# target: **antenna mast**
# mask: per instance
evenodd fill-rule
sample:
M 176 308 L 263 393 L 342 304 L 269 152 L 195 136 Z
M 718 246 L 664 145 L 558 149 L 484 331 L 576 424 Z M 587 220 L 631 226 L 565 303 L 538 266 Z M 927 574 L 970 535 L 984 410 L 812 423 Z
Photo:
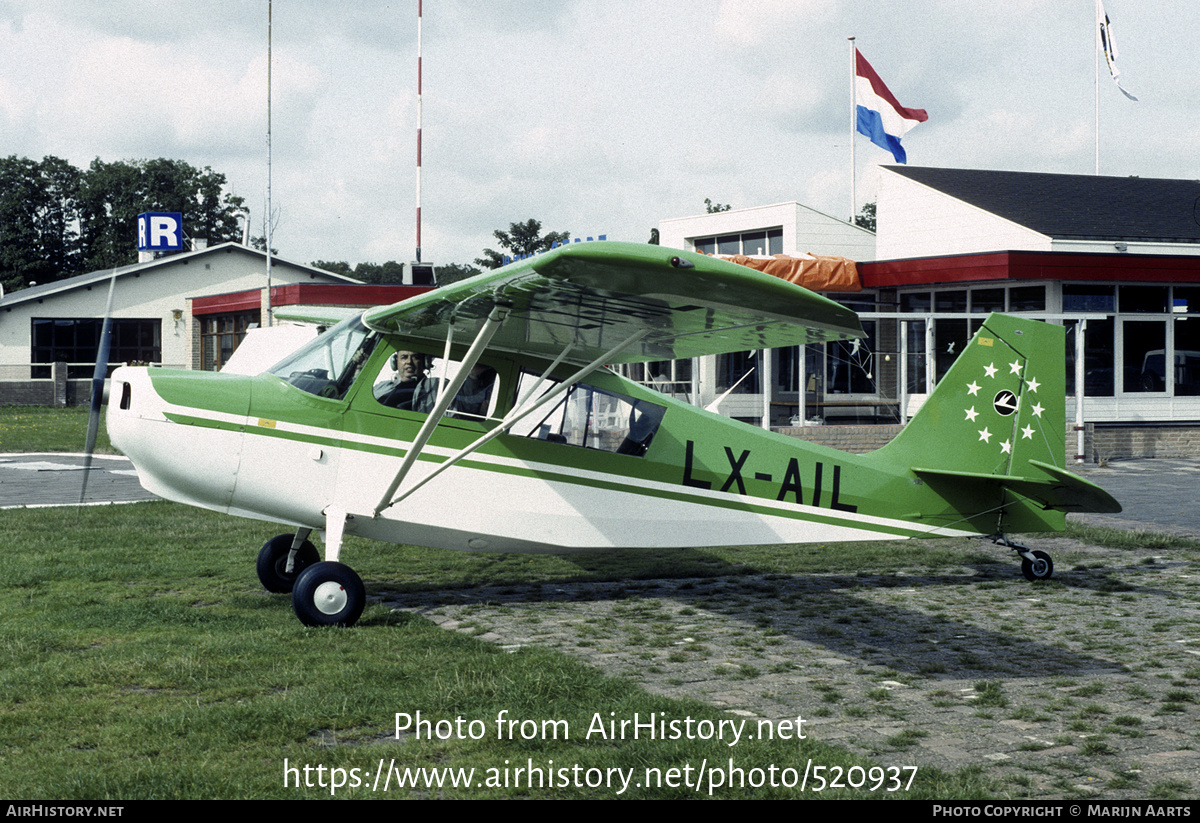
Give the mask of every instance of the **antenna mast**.
M 262 321 L 264 326 L 272 326 L 272 302 L 271 298 L 272 280 L 272 244 L 271 213 L 272 209 L 271 192 L 272 157 L 271 150 L 271 79 L 272 71 L 271 67 L 272 57 L 271 41 L 272 23 L 272 1 L 268 0 L 268 53 L 267 76 L 267 178 L 266 201 L 266 227 L 265 231 L 266 245 L 266 276 L 267 284 L 265 300 L 265 311 Z
M 422 0 L 417 0 L 417 98 L 416 105 L 417 127 L 416 178 L 416 248 L 415 262 L 421 262 L 421 185 L 422 95 L 421 27 L 422 19 Z

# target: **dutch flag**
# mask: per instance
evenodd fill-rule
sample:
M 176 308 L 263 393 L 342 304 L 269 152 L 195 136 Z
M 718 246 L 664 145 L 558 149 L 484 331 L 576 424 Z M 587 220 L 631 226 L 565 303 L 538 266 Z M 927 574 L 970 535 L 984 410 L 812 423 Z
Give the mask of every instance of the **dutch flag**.
M 855 48 L 856 64 L 856 77 L 857 131 L 866 136 L 876 145 L 891 152 L 898 163 L 906 164 L 906 154 L 900 142 L 905 133 L 918 123 L 926 121 L 928 116 L 925 110 L 902 107 L 897 100 L 863 56 Z

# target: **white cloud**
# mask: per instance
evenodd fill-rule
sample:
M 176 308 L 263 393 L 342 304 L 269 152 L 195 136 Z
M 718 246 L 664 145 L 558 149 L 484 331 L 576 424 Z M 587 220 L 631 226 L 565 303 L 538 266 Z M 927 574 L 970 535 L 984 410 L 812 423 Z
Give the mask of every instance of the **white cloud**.
M 848 210 L 849 34 L 904 104 L 927 108 L 931 119 L 905 137 L 910 163 L 1090 173 L 1094 162 L 1091 7 L 1067 12 L 1050 0 L 975 6 L 928 0 L 898 6 L 813 0 L 517 0 L 503 5 L 441 0 L 424 5 L 424 82 L 423 257 L 437 261 L 469 261 L 492 243 L 491 230 L 535 216 L 550 229 L 643 241 L 660 219 L 702 211 L 705 196 L 741 207 L 794 199 L 836 216 Z M 261 222 L 266 184 L 266 4 L 227 0 L 98 4 L 75 0 L 0 0 L 0 122 L 7 152 L 37 158 L 52 153 L 84 167 L 93 159 L 172 157 L 222 172 Z M 275 242 L 286 258 L 366 260 L 409 259 L 415 245 L 415 5 L 373 0 L 333 7 L 317 0 L 290 0 L 273 4 L 273 202 L 282 215 Z M 1177 64 L 1200 20 L 1200 8 L 1149 2 L 1108 8 L 1119 24 L 1124 77 L 1143 102 L 1128 105 L 1102 76 L 1102 168 L 1113 173 L 1200 178 L 1194 143 L 1200 94 Z M 859 201 L 869 198 L 872 164 L 891 160 L 858 137 Z

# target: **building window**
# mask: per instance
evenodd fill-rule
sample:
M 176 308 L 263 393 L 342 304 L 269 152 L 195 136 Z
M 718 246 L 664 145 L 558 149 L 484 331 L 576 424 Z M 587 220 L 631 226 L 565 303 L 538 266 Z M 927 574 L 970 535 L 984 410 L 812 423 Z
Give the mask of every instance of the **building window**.
M 1200 396 L 1200 318 L 1196 317 L 1174 319 L 1174 396 Z M 1200 308 L 1193 302 L 1193 309 Z M 1177 293 L 1183 289 L 1176 289 Z
M 57 361 L 67 362 L 69 379 L 85 379 L 91 376 L 98 356 L 103 320 L 95 318 L 72 319 L 32 318 L 31 323 L 31 364 L 50 364 Z M 130 362 L 161 363 L 161 319 L 112 319 L 109 363 L 123 363 Z M 32 378 L 49 378 L 51 374 L 50 366 L 35 366 L 32 370 Z
M 1127 393 L 1140 392 L 1163 392 L 1167 390 L 1166 358 L 1166 324 L 1164 320 L 1139 320 L 1122 320 L 1123 354 L 1123 391 Z
M 1040 286 L 1014 287 L 1009 290 L 1009 312 L 1017 312 L 1046 311 L 1045 286 Z
M 693 244 L 696 251 L 704 254 L 730 256 L 741 254 L 748 255 L 771 255 L 783 253 L 783 227 L 774 227 L 735 234 L 695 238 Z
M 246 335 L 247 331 L 258 326 L 260 315 L 258 311 L 233 314 L 204 316 L 201 321 L 202 370 L 217 371 L 227 362 Z
M 1085 333 L 1084 395 L 1091 397 L 1113 397 L 1115 388 L 1114 355 L 1114 321 L 1110 318 L 1101 320 L 1095 319 L 1088 320 Z M 1068 319 L 1064 324 L 1066 331 L 1066 391 L 1069 396 L 1075 393 L 1076 356 L 1075 343 L 1075 328 L 1078 321 Z
M 972 289 L 970 293 L 970 312 L 975 313 L 989 314 L 993 312 L 1005 312 L 1005 288 L 990 288 L 988 289 Z
M 1115 312 L 1115 291 L 1112 285 L 1064 284 L 1062 288 L 1063 312 Z
M 732 394 L 762 394 L 760 351 L 744 351 L 717 355 L 716 363 L 717 369 L 717 385 L 716 390 L 718 394 L 728 391 Z
M 1123 313 L 1146 313 L 1163 314 L 1167 312 L 1168 287 L 1164 286 L 1121 286 L 1119 292 L 1119 311 Z
M 825 344 L 826 358 L 826 376 L 825 393 L 872 395 L 878 394 L 878 386 L 875 374 L 875 362 L 874 353 L 878 350 L 877 331 L 878 321 L 866 320 L 861 322 L 865 337 L 861 339 L 843 340 Z
M 931 292 L 908 292 L 900 295 L 900 311 L 905 312 L 927 312 L 931 311 L 932 305 L 931 296 Z
M 621 371 L 628 379 L 656 390 L 664 394 L 687 400 L 691 396 L 692 386 L 693 360 L 689 359 L 680 359 L 628 364 L 621 367 Z

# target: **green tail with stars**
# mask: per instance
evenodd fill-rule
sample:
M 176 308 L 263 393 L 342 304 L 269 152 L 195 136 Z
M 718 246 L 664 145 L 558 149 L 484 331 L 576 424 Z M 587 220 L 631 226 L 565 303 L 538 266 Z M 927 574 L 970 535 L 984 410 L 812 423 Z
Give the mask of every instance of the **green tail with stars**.
M 1119 512 L 1120 504 L 1102 489 L 1065 469 L 1065 336 L 1063 327 L 1034 320 L 992 313 L 905 429 L 882 451 L 881 458 L 907 462 L 917 478 L 951 502 L 961 501 L 962 510 L 978 510 L 979 505 L 994 502 L 999 532 L 1057 530 L 1063 527 L 1066 512 Z

